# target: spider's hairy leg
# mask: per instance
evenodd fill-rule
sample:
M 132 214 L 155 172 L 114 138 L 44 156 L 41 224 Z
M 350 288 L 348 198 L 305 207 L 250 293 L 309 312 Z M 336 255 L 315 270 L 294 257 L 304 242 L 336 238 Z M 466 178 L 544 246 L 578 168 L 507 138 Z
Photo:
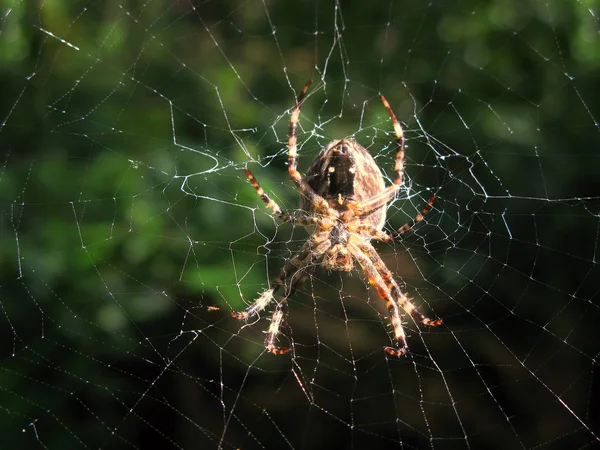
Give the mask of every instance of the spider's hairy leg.
M 355 228 L 356 234 L 365 236 L 368 239 L 374 239 L 381 242 L 391 242 L 393 239 L 390 234 L 377 228 L 377 227 L 369 223 L 362 223 Z
M 386 188 L 379 194 L 361 203 L 357 203 L 356 207 L 358 216 L 363 217 L 370 214 L 375 210 L 384 206 L 391 200 L 394 198 L 399 189 L 399 185 L 393 184 Z
M 401 185 L 403 181 L 404 164 L 405 146 L 405 139 L 402 128 L 385 97 L 382 94 L 380 97 L 383 104 L 387 110 L 392 121 L 397 140 L 396 144 L 397 148 L 395 167 L 395 177 L 393 181 L 394 185 Z
M 256 179 L 248 168 L 244 169 L 247 177 L 259 196 L 261 198 L 268 208 L 272 210 L 274 214 L 281 218 L 284 221 L 289 221 L 290 217 L 282 211 L 278 204 L 269 197 L 264 191 Z
M 279 285 L 268 289 L 260 295 L 258 299 L 256 300 L 248 307 L 243 311 L 232 311 L 231 316 L 237 319 L 244 320 L 254 316 L 264 309 L 273 299 L 273 296 L 279 288 Z
M 388 187 L 378 195 L 359 205 L 361 211 L 361 215 L 365 215 L 376 209 L 381 207 L 390 201 L 396 194 L 403 182 L 405 147 L 405 139 L 402 127 L 397 119 L 385 97 L 382 94 L 380 97 L 383 104 L 387 110 L 393 125 L 396 138 L 396 154 L 394 170 L 395 174 L 392 185 Z
M 310 276 L 314 269 L 314 265 L 311 265 L 299 270 L 294 275 L 287 294 L 278 304 L 272 316 L 265 341 L 265 347 L 270 352 L 277 355 L 281 355 L 289 352 L 291 348 L 280 348 L 276 346 L 277 337 L 284 318 L 283 308 L 287 302 L 287 298 L 293 294 L 299 286 L 303 284 L 306 279 Z
M 231 313 L 232 317 L 239 319 L 247 319 L 257 314 L 265 308 L 272 301 L 274 296 L 281 287 L 285 285 L 285 281 L 296 271 L 309 263 L 311 256 L 311 240 L 309 240 L 294 256 L 291 260 L 287 261 L 282 270 L 272 284 L 272 286 L 260 295 L 258 299 L 243 311 L 239 312 L 233 311 Z
M 295 224 L 306 226 L 314 225 L 317 219 L 303 216 L 298 216 L 282 212 L 282 211 L 278 204 L 267 195 L 249 169 L 244 169 L 244 170 L 250 182 L 260 197 L 269 209 L 283 221 L 286 222 L 291 222 Z
M 301 106 L 311 84 L 311 80 L 309 80 L 298 97 L 296 105 L 291 114 L 288 132 L 288 171 L 292 180 L 298 187 L 302 195 L 308 198 L 315 206 L 317 210 L 325 211 L 329 211 L 329 205 L 327 201 L 313 190 L 304 180 L 297 168 L 297 137 L 296 133 L 299 120 Z
M 432 208 L 435 201 L 437 197 L 433 195 L 418 215 L 413 219 L 389 235 L 389 241 L 390 241 L 400 236 L 411 229 L 417 224 L 422 221 L 424 217 Z
M 408 349 L 406 342 L 406 336 L 401 321 L 398 304 L 394 300 L 391 292 L 375 265 L 368 255 L 355 244 L 349 242 L 348 248 L 352 255 L 358 262 L 361 266 L 369 282 L 375 289 L 380 298 L 385 301 L 391 320 L 395 338 L 400 347 L 396 348 L 386 346 L 384 349 L 387 353 L 393 356 L 401 356 L 407 353 Z
M 302 274 L 303 269 L 307 269 L 311 267 L 312 260 L 322 255 L 332 244 L 327 239 L 328 233 L 319 232 L 312 235 L 309 239 L 293 257 L 287 261 L 281 271 L 272 284 L 271 288 L 264 292 L 256 301 L 243 311 L 240 312 L 232 311 L 231 316 L 238 319 L 247 319 L 257 314 L 265 308 L 273 299 L 274 294 L 285 284 L 286 280 L 295 274 L 295 278 Z M 284 297 L 289 296 L 289 291 Z M 293 279 L 291 286 L 294 286 Z
M 437 198 L 434 194 L 426 205 L 416 217 L 408 222 L 397 230 L 389 234 L 384 231 L 378 229 L 371 224 L 362 224 L 357 227 L 357 234 L 366 234 L 369 238 L 388 243 L 393 241 L 396 238 L 407 232 L 424 219 L 424 216 L 432 209 L 433 205 Z
M 284 315 L 283 308 L 287 302 L 287 300 L 303 282 L 307 279 L 314 269 L 315 265 L 308 265 L 299 269 L 292 277 L 290 287 L 284 298 L 279 302 L 272 316 L 265 341 L 265 346 L 268 351 L 276 355 L 282 355 L 289 352 L 291 348 L 281 348 L 277 347 L 276 342 L 279 331 L 284 319 Z M 323 241 L 310 256 L 312 259 L 327 249 L 331 244 L 327 241 Z
M 391 272 L 387 267 L 379 255 L 370 243 L 367 242 L 360 245 L 359 247 L 366 255 L 372 263 L 375 269 L 380 275 L 387 288 L 391 293 L 394 298 L 402 308 L 416 320 L 428 326 L 439 326 L 444 320 L 440 319 L 433 320 L 425 316 L 410 300 L 401 290 L 396 281 L 395 281 Z
M 292 172 L 296 171 L 297 141 L 296 133 L 297 125 L 299 121 L 300 109 L 305 97 L 313 80 L 309 80 L 299 95 L 294 109 L 291 114 L 288 132 L 288 169 L 293 180 L 295 178 Z M 298 178 L 301 178 L 298 173 Z
M 276 308 L 273 314 L 269 328 L 267 332 L 267 336 L 265 340 L 265 346 L 268 351 L 274 354 L 279 355 L 285 354 L 289 352 L 291 348 L 281 348 L 277 347 L 275 343 L 277 339 L 281 325 L 283 321 L 284 317 L 283 307 L 284 303 L 282 301 Z
M 232 317 L 239 319 L 247 319 L 257 314 L 261 311 L 274 299 L 274 295 L 283 287 L 286 285 L 286 281 L 290 279 L 288 289 L 279 303 L 271 319 L 271 323 L 268 330 L 265 345 L 270 352 L 276 354 L 282 354 L 287 353 L 290 349 L 280 349 L 275 346 L 275 342 L 281 325 L 283 321 L 283 308 L 288 298 L 308 277 L 314 268 L 314 260 L 320 257 L 331 245 L 326 231 L 314 234 L 290 260 L 286 262 L 283 268 L 268 290 L 261 294 L 259 298 L 245 310 L 241 312 L 231 312 Z

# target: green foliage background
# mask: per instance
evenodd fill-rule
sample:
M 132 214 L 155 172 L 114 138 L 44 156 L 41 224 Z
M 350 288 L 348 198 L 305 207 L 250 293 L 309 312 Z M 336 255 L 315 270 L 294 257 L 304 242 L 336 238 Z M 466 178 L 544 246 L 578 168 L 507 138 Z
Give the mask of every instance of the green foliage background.
M 550 1 L 344 2 L 309 1 L 136 2 L 138 1 L 3 1 L 0 40 L 0 200 L 0 334 L 0 431 L 7 448 L 136 448 L 227 448 L 398 445 L 464 448 L 460 427 L 467 427 L 470 444 L 511 448 L 550 444 L 559 432 L 572 437 L 565 448 L 578 448 L 593 441 L 598 432 L 597 407 L 579 413 L 597 398 L 597 343 L 588 340 L 598 313 L 597 252 L 600 100 L 597 94 L 600 47 L 598 20 L 591 3 Z M 240 171 L 246 164 L 284 207 L 295 209 L 298 200 L 286 173 L 287 110 L 294 102 L 294 92 L 312 77 L 316 85 L 303 109 L 302 168 L 329 138 L 351 134 L 377 151 L 391 144 L 386 114 L 376 98 L 383 92 L 407 128 L 411 153 L 408 171 L 421 205 L 430 186 L 441 198 L 433 223 L 454 234 L 440 237 L 428 230 L 430 248 L 417 235 L 412 242 L 423 253 L 418 266 L 426 275 L 431 304 L 452 330 L 476 329 L 473 351 L 489 362 L 491 373 L 484 384 L 507 389 L 490 395 L 469 390 L 468 363 L 453 340 L 443 369 L 450 380 L 452 363 L 461 369 L 449 392 L 457 395 L 462 426 L 438 411 L 429 416 L 433 438 L 460 438 L 431 442 L 418 432 L 412 434 L 393 422 L 410 423 L 423 414 L 416 404 L 377 405 L 374 390 L 352 382 L 352 369 L 373 386 L 403 389 L 443 386 L 435 375 L 418 379 L 395 366 L 372 379 L 327 353 L 300 358 L 324 386 L 335 386 L 342 401 L 323 393 L 309 401 L 300 391 L 288 359 L 273 360 L 262 352 L 262 322 L 245 334 L 226 314 L 252 299 L 266 282 L 265 253 L 271 278 L 305 235 L 299 230 L 276 226 Z M 338 300 L 341 281 L 349 298 L 367 295 L 362 279 L 319 273 L 293 306 L 310 305 L 295 321 L 301 325 L 313 321 L 312 298 Z M 515 364 L 550 336 L 558 337 L 558 349 L 568 347 L 585 356 L 563 374 L 546 375 L 558 354 L 550 353 L 538 373 L 536 363 Z M 533 374 L 569 398 L 585 426 L 576 422 L 547 390 L 506 388 L 513 383 L 536 386 Z M 334 321 L 319 339 L 347 348 L 348 332 L 341 320 Z M 485 327 L 499 325 L 493 331 L 511 351 L 510 373 L 503 372 L 502 350 L 485 339 Z M 438 160 L 415 121 L 415 113 L 424 130 L 460 162 Z M 359 352 L 381 347 L 383 332 L 367 332 L 354 344 Z M 479 173 L 486 192 L 476 194 L 467 181 L 469 170 Z M 376 423 L 357 432 L 344 425 L 350 407 L 356 423 Z M 505 237 L 507 219 L 515 240 L 484 241 L 487 233 Z M 311 341 L 314 331 L 292 326 L 295 339 Z M 515 321 L 497 322 L 504 313 L 498 304 L 515 312 Z M 407 220 L 397 206 L 391 209 L 394 226 Z M 368 399 L 363 406 L 349 406 L 360 392 Z M 379 160 L 388 172 L 392 160 L 385 151 Z M 418 286 L 418 271 L 408 275 L 408 287 Z M 400 267 L 392 246 L 381 250 Z M 335 316 L 340 305 L 318 305 Z M 451 331 L 430 345 L 443 347 Z M 494 297 L 479 304 L 483 289 Z M 221 312 L 207 312 L 209 305 L 219 305 Z

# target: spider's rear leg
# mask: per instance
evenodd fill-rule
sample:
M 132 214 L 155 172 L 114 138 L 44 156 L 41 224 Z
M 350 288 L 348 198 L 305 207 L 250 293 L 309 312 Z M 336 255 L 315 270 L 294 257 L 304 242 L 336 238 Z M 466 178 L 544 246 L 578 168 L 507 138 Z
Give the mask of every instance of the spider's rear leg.
M 278 204 L 269 197 L 264 191 L 256 179 L 248 168 L 244 169 L 247 177 L 259 196 L 261 198 L 268 208 L 272 210 L 274 214 L 281 218 L 284 221 L 289 221 L 289 216 L 286 214 L 284 214 Z
M 380 98 L 384 106 L 387 110 L 393 125 L 394 130 L 396 137 L 396 154 L 394 170 L 395 174 L 392 185 L 385 188 L 382 192 L 359 205 L 363 215 L 371 213 L 374 210 L 382 207 L 394 197 L 403 183 L 405 150 L 405 139 L 402 128 L 385 97 L 381 94 Z
M 244 169 L 244 170 L 250 182 L 259 196 L 270 210 L 283 221 L 292 223 L 296 225 L 307 226 L 314 226 L 318 220 L 316 217 L 311 217 L 307 215 L 297 215 L 284 213 L 276 202 L 267 195 L 249 169 Z
M 380 98 L 384 106 L 387 110 L 393 125 L 395 134 L 397 139 L 396 144 L 397 149 L 395 165 L 395 176 L 393 181 L 394 185 L 400 186 L 403 181 L 404 166 L 405 146 L 405 139 L 402 128 L 385 97 L 381 94 Z
M 411 229 L 416 225 L 423 220 L 424 216 L 431 210 L 434 203 L 437 197 L 433 195 L 425 206 L 417 216 L 413 219 L 408 222 L 390 235 L 390 241 L 401 235 L 405 233 Z
M 328 202 L 320 195 L 305 181 L 300 173 L 297 169 L 297 137 L 296 133 L 300 115 L 300 109 L 311 84 L 311 80 L 309 80 L 297 98 L 297 103 L 291 114 L 288 130 L 288 171 L 292 180 L 298 187 L 302 195 L 309 199 L 317 211 L 325 212 L 330 210 Z
M 417 216 L 395 231 L 389 234 L 377 228 L 371 224 L 363 224 L 357 228 L 357 232 L 362 233 L 366 233 L 372 239 L 387 243 L 391 242 L 396 238 L 407 232 L 424 219 L 424 217 L 431 209 L 437 197 L 433 195 L 425 206 Z

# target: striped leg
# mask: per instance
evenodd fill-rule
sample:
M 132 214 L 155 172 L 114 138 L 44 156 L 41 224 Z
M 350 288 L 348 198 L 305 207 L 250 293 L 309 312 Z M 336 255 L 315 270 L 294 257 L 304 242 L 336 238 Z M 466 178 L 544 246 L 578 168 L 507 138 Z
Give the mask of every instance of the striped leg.
M 383 207 L 390 201 L 394 198 L 399 189 L 399 185 L 393 184 L 383 190 L 381 193 L 362 203 L 357 203 L 357 208 L 359 211 L 359 216 L 363 217 L 371 213 L 375 210 L 379 208 Z
M 326 200 L 315 192 L 304 180 L 302 176 L 297 169 L 297 139 L 296 132 L 299 119 L 301 105 L 308 91 L 311 81 L 309 80 L 298 97 L 296 105 L 291 114 L 288 132 L 288 170 L 291 178 L 298 187 L 302 195 L 306 197 L 314 204 L 317 211 L 327 211 L 330 209 Z
M 398 142 L 396 143 L 397 149 L 395 165 L 395 176 L 393 183 L 398 186 L 402 185 L 403 181 L 405 146 L 405 139 L 402 128 L 399 123 L 389 104 L 383 95 L 380 97 L 383 104 L 387 110 L 390 116 Z
M 267 195 L 249 169 L 244 169 L 245 172 L 250 182 L 259 196 L 264 202 L 269 209 L 283 221 L 305 226 L 315 225 L 318 219 L 315 217 L 307 217 L 309 216 L 300 217 L 282 212 L 282 211 L 278 204 Z
M 287 261 L 280 273 L 274 281 L 271 287 L 261 294 L 258 299 L 242 312 L 232 311 L 231 316 L 238 319 L 247 319 L 257 314 L 264 309 L 270 302 L 274 300 L 274 296 L 286 283 L 289 279 L 289 289 L 284 293 L 283 298 L 279 301 L 275 311 L 271 319 L 271 324 L 268 330 L 265 345 L 270 352 L 276 354 L 282 354 L 287 353 L 290 349 L 279 349 L 274 345 L 281 325 L 283 321 L 283 308 L 288 298 L 302 282 L 304 282 L 314 268 L 314 260 L 320 257 L 331 245 L 327 237 L 327 232 L 321 232 L 312 236 L 294 256 L 291 260 Z
M 269 328 L 267 332 L 267 336 L 265 340 L 265 346 L 268 351 L 276 355 L 282 355 L 288 353 L 290 350 L 290 348 L 280 348 L 276 346 L 276 342 L 279 331 L 284 318 L 284 314 L 283 309 L 284 302 L 278 304 L 273 314 Z
M 430 319 L 420 312 L 418 309 L 402 291 L 394 279 L 392 274 L 376 251 L 370 243 L 365 243 L 359 247 L 370 260 L 374 268 L 380 275 L 387 288 L 391 293 L 394 298 L 402 308 L 416 320 L 428 326 L 437 326 L 443 323 L 442 319 L 438 319 L 434 320 Z
M 308 265 L 311 259 L 311 248 L 313 241 L 309 240 L 294 256 L 291 260 L 287 261 L 282 270 L 272 284 L 272 286 L 260 295 L 258 299 L 243 311 L 239 312 L 234 311 L 231 313 L 232 317 L 239 319 L 247 319 L 257 314 L 265 308 L 274 298 L 274 296 L 281 287 L 285 285 L 286 280 L 295 272 Z
M 354 257 L 361 266 L 369 282 L 375 289 L 380 298 L 384 300 L 390 316 L 395 338 L 399 345 L 398 348 L 386 346 L 384 349 L 387 353 L 393 356 L 400 356 L 405 355 L 408 349 L 406 342 L 406 336 L 401 321 L 398 304 L 393 300 L 392 293 L 386 284 L 382 276 L 373 263 L 367 254 L 356 245 L 352 243 L 348 243 L 348 248 Z
M 281 355 L 289 352 L 291 348 L 279 348 L 276 344 L 278 334 L 284 319 L 284 314 L 283 309 L 288 299 L 295 291 L 309 276 L 315 266 L 311 266 L 299 270 L 292 280 L 288 294 L 278 303 L 272 316 L 265 341 L 265 346 L 268 351 L 276 355 Z
M 357 234 L 362 235 L 370 239 L 374 239 L 378 241 L 387 243 L 391 242 L 396 238 L 407 232 L 424 219 L 424 215 L 430 211 L 436 199 L 435 194 L 428 202 L 426 205 L 416 217 L 395 231 L 389 234 L 368 223 L 361 224 L 351 231 Z
M 424 217 L 431 209 L 437 197 L 433 195 L 425 206 L 421 211 L 415 218 L 408 222 L 390 235 L 390 241 L 400 236 L 411 229 L 417 224 L 422 221 Z
M 405 149 L 405 139 L 402 128 L 385 97 L 383 95 L 379 97 L 387 110 L 391 119 L 396 137 L 396 147 L 397 147 L 394 170 L 395 174 L 393 184 L 387 188 L 378 195 L 359 205 L 362 210 L 360 215 L 365 215 L 370 213 L 374 210 L 383 206 L 391 200 L 395 196 L 403 182 Z

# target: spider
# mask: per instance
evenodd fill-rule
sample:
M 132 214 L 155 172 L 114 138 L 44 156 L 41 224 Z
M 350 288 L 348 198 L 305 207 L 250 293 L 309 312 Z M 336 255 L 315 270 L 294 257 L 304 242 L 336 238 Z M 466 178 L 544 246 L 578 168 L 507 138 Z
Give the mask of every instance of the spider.
M 383 348 L 391 356 L 401 356 L 407 353 L 408 348 L 400 314 L 400 308 L 425 325 L 436 326 L 442 323 L 441 319 L 433 320 L 423 315 L 402 291 L 383 261 L 370 242 L 372 239 L 388 243 L 405 233 L 422 220 L 436 199 L 435 194 L 416 217 L 391 234 L 382 231 L 386 217 L 386 205 L 396 194 L 403 183 L 405 140 L 402 129 L 385 97 L 381 95 L 381 100 L 391 119 L 396 137 L 395 177 L 392 184 L 386 188 L 382 174 L 374 159 L 365 148 L 352 139 L 334 140 L 322 149 L 309 166 L 305 180 L 297 169 L 297 142 L 296 131 L 299 120 L 300 109 L 311 83 L 309 80 L 298 97 L 289 122 L 288 145 L 288 172 L 301 193 L 300 214 L 287 214 L 266 194 L 250 171 L 245 169 L 249 181 L 269 209 L 283 221 L 307 227 L 312 230 L 312 234 L 296 254 L 285 265 L 270 287 L 243 311 L 230 313 L 236 319 L 247 319 L 256 315 L 268 306 L 278 291 L 284 286 L 285 291 L 275 307 L 265 342 L 266 349 L 273 354 L 280 355 L 289 352 L 290 348 L 279 348 L 276 344 L 278 333 L 284 318 L 283 308 L 289 298 L 303 281 L 308 278 L 319 261 L 326 270 L 352 271 L 354 261 L 358 262 L 370 283 L 375 289 L 380 298 L 384 300 L 391 319 L 396 346 Z

